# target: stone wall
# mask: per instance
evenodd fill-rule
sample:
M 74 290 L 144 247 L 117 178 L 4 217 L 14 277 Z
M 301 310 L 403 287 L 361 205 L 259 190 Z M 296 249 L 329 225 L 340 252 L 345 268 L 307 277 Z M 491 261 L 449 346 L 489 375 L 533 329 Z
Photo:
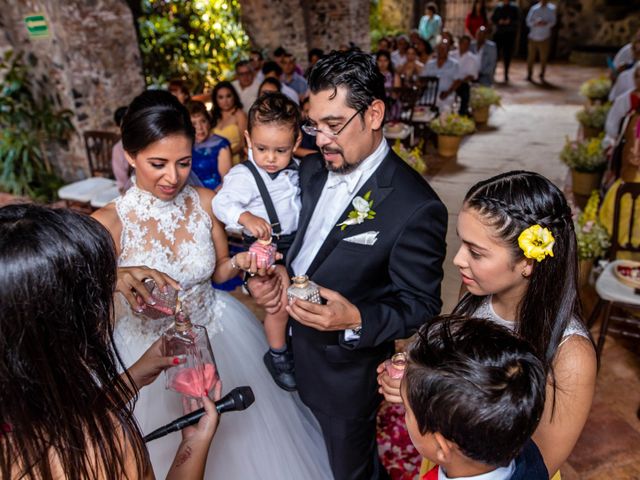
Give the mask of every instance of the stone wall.
M 85 177 L 89 173 L 84 145 L 81 135 L 86 130 L 116 130 L 112 117 L 116 108 L 129 103 L 144 87 L 140 55 L 130 9 L 124 0 L 5 0 L 0 13 L 0 50 L 11 48 L 30 54 L 37 60 L 36 66 L 31 70 L 33 78 L 44 89 L 58 97 L 62 108 L 67 108 L 75 112 L 73 122 L 77 132 L 66 151 L 58 150 L 54 164 L 61 175 L 68 181 Z M 30 38 L 24 22 L 24 17 L 34 13 L 42 13 L 48 18 L 49 34 L 47 38 Z
M 302 0 L 241 0 L 243 26 L 256 47 L 271 52 L 280 45 L 293 53 L 300 64 L 306 65 L 308 49 L 320 48 L 326 51 L 338 48 L 342 45 L 351 42 L 366 50 L 370 49 L 369 22 L 369 0 L 329 0 L 309 2 Z

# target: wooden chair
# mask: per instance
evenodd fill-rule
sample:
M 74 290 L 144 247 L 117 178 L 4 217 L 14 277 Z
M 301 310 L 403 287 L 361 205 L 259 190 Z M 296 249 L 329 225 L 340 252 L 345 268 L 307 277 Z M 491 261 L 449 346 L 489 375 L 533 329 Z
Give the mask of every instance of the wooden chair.
M 640 197 L 640 183 L 622 183 L 616 193 L 610 255 L 610 262 L 599 277 L 595 286 L 599 299 L 587 323 L 590 328 L 599 317 L 604 308 L 604 314 L 597 343 L 596 351 L 599 359 L 608 332 L 613 332 L 623 336 L 640 339 L 640 320 L 629 313 L 629 311 L 640 311 L 640 295 L 635 293 L 634 289 L 623 284 L 617 280 L 614 271 L 623 260 L 615 260 L 619 251 L 640 252 L 640 245 L 632 245 L 636 215 L 636 202 Z M 629 218 L 621 218 L 621 202 L 625 197 L 630 198 L 631 204 Z M 628 236 L 621 241 L 620 236 L 621 225 L 627 225 Z M 624 314 L 612 315 L 612 307 L 619 307 Z M 640 236 L 640 231 L 635 233 Z M 612 320 L 614 324 L 610 325 Z
M 439 109 L 437 104 L 438 98 L 439 79 L 436 77 L 429 77 L 423 76 L 418 79 L 420 94 L 414 108 L 414 112 L 412 118 L 412 123 L 420 134 L 426 140 L 430 131 L 428 126 L 431 121 L 439 115 Z
M 111 164 L 112 152 L 113 146 L 119 141 L 119 135 L 112 132 L 100 131 L 87 131 L 83 133 L 91 177 L 100 176 L 110 178 L 114 178 Z
M 390 90 L 387 96 L 387 107 L 386 122 L 383 132 L 386 139 L 393 140 L 402 140 L 408 148 L 414 144 L 414 128 L 412 124 L 412 118 L 414 114 L 414 108 L 420 94 L 420 90 L 415 87 L 397 87 Z

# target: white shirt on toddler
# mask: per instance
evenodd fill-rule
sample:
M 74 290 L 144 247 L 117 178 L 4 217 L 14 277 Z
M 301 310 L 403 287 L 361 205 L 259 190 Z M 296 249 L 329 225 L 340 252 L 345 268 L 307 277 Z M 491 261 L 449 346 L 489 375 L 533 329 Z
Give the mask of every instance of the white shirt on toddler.
M 240 164 L 233 167 L 224 178 L 221 188 L 212 201 L 212 208 L 215 216 L 231 230 L 243 230 L 245 234 L 250 235 L 249 231 L 243 228 L 238 221 L 241 214 L 247 211 L 254 215 L 262 218 L 269 222 L 269 217 L 254 177 L 246 166 Z M 300 211 L 301 207 L 298 170 L 288 169 L 281 170 L 274 179 L 265 171 L 256 165 L 258 171 L 267 188 L 281 225 L 281 234 L 285 235 L 293 233 L 297 230 Z M 254 163 L 251 150 L 249 150 L 249 161 Z M 297 166 L 300 162 L 294 159 Z

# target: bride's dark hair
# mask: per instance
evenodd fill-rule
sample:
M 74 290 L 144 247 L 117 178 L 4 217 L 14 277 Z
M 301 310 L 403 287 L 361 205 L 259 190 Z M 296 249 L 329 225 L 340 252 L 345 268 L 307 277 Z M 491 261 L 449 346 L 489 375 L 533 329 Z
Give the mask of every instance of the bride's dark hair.
M 555 238 L 552 257 L 546 257 L 542 262 L 535 262 L 527 291 L 518 308 L 516 332 L 533 346 L 537 355 L 543 362 L 548 373 L 553 377 L 552 364 L 566 328 L 572 319 L 582 320 L 581 304 L 577 292 L 577 246 L 571 211 L 562 192 L 546 178 L 536 173 L 521 171 L 512 171 L 484 180 L 471 187 L 465 197 L 463 208 L 476 211 L 484 223 L 494 228 L 497 236 L 511 251 L 514 262 L 524 259 L 524 254 L 517 241 L 521 232 L 531 226 L 538 224 L 549 229 Z M 466 294 L 455 309 L 454 314 L 474 314 L 485 298 Z
M 6 434 L 0 433 L 0 478 L 52 479 L 61 469 L 66 479 L 125 478 L 126 465 L 137 465 L 137 479 L 144 475 L 147 463 L 147 454 L 132 413 L 132 399 L 136 394 L 118 374 L 124 367 L 113 345 L 112 300 L 116 278 L 116 257 L 113 242 L 107 230 L 92 218 L 66 210 L 55 210 L 32 205 L 14 205 L 0 208 L 0 377 L 0 423 Z
M 190 119 L 190 115 L 186 107 L 180 103 L 176 97 L 167 91 L 161 90 L 147 90 L 135 98 L 129 106 L 122 122 L 121 128 L 123 149 L 133 156 L 150 145 L 170 135 L 184 135 L 191 139 L 192 144 L 195 139 L 195 131 Z

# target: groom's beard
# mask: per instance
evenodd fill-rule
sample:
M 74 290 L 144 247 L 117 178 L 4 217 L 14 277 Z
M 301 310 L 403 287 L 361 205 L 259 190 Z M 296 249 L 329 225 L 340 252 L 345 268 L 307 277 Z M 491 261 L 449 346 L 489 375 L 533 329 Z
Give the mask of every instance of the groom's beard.
M 325 165 L 328 170 L 335 173 L 340 174 L 347 174 L 355 170 L 364 160 L 364 158 L 353 164 L 348 164 L 345 159 L 342 150 L 340 149 L 328 147 L 323 147 L 320 151 L 324 154 L 339 154 L 342 159 L 342 164 L 339 166 L 335 166 L 331 163 L 325 160 Z

